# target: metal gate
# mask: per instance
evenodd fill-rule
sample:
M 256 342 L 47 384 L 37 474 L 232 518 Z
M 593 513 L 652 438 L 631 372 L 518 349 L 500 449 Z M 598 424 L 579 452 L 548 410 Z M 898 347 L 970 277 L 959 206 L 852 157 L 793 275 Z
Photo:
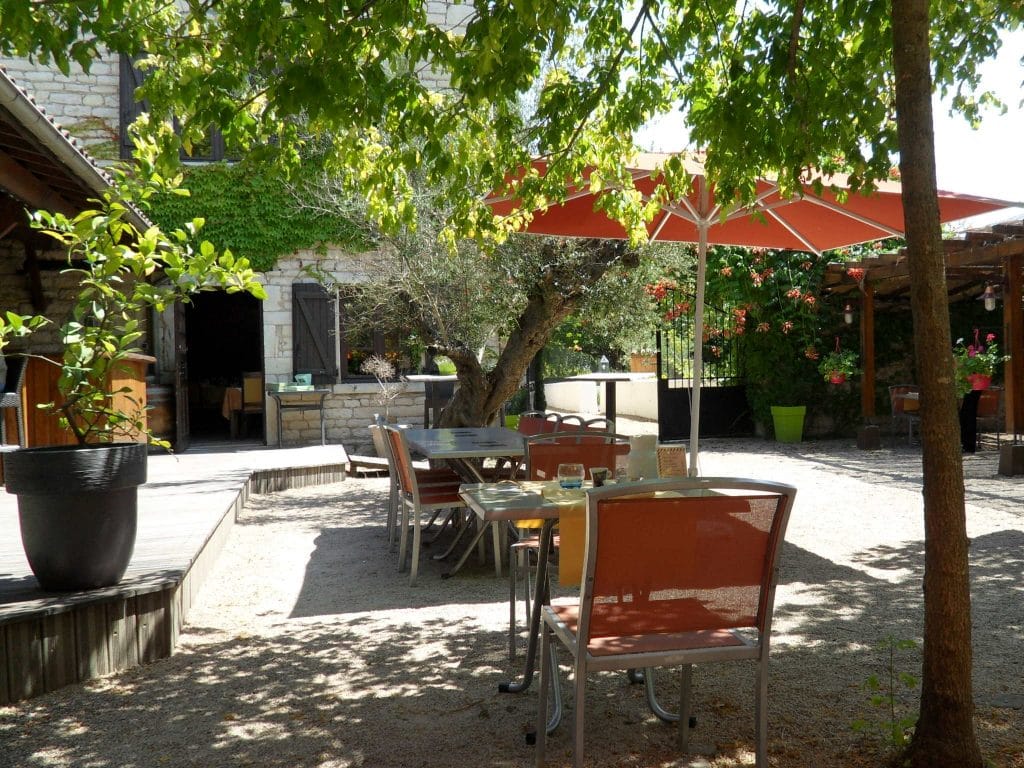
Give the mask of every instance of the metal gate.
M 700 437 L 753 435 L 754 427 L 741 378 L 734 316 L 730 312 L 706 306 L 703 351 L 703 364 L 701 373 Z M 657 334 L 657 360 L 659 441 L 687 440 L 690 435 L 690 415 L 693 381 L 694 337 L 692 316 L 687 312 L 664 324 Z

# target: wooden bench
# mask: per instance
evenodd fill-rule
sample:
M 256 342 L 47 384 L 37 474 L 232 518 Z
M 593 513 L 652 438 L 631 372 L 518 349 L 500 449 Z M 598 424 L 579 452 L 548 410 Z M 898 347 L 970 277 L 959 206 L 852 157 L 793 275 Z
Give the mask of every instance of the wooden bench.
M 350 455 L 348 457 L 349 471 L 353 474 L 359 476 L 371 476 L 375 477 L 385 475 L 389 472 L 387 460 L 384 457 L 364 455 Z

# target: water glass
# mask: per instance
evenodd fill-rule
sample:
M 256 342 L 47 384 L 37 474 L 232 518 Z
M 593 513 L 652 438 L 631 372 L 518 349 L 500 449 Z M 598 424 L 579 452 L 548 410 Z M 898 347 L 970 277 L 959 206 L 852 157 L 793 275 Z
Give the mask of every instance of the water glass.
M 592 467 L 590 470 L 591 479 L 595 488 L 604 486 L 609 477 L 609 469 L 605 467 Z
M 557 477 L 559 485 L 562 489 L 578 489 L 582 487 L 585 476 L 585 469 L 582 463 L 563 463 L 558 465 L 557 472 Z

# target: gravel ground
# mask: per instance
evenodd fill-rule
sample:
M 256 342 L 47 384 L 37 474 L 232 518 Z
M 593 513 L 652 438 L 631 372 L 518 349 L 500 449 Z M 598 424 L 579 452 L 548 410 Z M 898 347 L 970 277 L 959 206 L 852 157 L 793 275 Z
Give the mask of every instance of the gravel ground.
M 201 594 L 173 658 L 0 709 L 0 766 L 99 768 L 262 766 L 314 767 L 521 766 L 533 764 L 522 734 L 533 718 L 536 694 L 500 695 L 495 687 L 516 672 L 506 653 L 507 583 L 472 557 L 464 573 L 441 581 L 441 565 L 426 560 L 417 585 L 410 588 L 384 538 L 382 513 L 388 482 L 376 478 L 252 498 Z M 920 638 L 922 535 L 919 453 L 909 449 L 858 452 L 836 441 L 783 446 L 761 441 L 707 440 L 702 457 L 702 473 L 770 478 L 792 482 L 799 491 L 787 538 L 773 634 L 769 720 L 769 765 L 781 767 L 878 766 L 887 753 L 879 730 L 889 713 L 869 705 L 868 675 L 888 675 L 886 641 Z M 986 757 L 996 768 L 1024 768 L 1024 480 L 997 476 L 993 452 L 965 458 L 970 493 L 967 522 L 972 542 L 976 726 Z M 587 755 L 593 766 L 752 766 L 752 664 L 698 666 L 693 699 L 699 724 L 693 733 L 694 753 L 682 757 L 674 751 L 674 732 L 648 714 L 641 686 L 629 686 L 621 675 L 596 675 L 588 694 Z M 570 738 L 565 724 L 549 743 L 549 765 L 569 765 Z M 920 655 L 915 649 L 896 651 L 895 671 L 916 672 Z M 916 690 L 900 689 L 896 716 L 914 710 Z M 665 675 L 663 701 L 674 701 L 674 681 Z M 865 732 L 850 728 L 860 718 L 872 724 Z

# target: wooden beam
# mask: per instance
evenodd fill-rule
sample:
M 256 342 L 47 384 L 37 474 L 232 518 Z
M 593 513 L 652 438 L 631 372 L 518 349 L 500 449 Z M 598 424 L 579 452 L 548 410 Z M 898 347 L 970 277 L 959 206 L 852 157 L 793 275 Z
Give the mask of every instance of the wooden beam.
M 28 171 L 5 152 L 0 151 L 0 188 L 6 189 L 10 194 L 26 203 L 29 208 L 61 212 L 73 216 L 77 211 L 71 204 L 55 190 Z

